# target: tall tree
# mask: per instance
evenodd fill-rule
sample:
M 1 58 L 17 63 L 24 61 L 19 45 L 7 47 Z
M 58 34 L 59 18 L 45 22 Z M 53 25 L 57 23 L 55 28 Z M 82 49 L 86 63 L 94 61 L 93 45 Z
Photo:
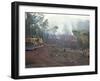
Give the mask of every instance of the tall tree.
M 39 13 L 35 12 L 37 13 L 26 12 L 25 26 L 26 28 L 26 37 L 38 37 L 43 38 L 44 41 L 46 38 L 46 33 L 48 25 L 48 19 L 44 19 L 44 14 L 43 13 Z

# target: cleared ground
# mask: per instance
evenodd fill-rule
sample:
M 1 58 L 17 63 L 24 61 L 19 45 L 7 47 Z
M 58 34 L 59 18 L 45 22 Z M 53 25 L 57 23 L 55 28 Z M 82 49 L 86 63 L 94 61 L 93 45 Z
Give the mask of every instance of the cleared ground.
M 26 68 L 41 67 L 51 67 L 55 66 L 53 67 L 58 66 L 74 66 L 85 65 L 89 65 L 89 50 L 82 50 L 84 51 L 76 49 L 64 48 L 58 47 L 54 45 L 44 45 L 38 48 L 36 48 L 30 51 L 26 51 L 26 58 L 25 56 L 26 62 Z

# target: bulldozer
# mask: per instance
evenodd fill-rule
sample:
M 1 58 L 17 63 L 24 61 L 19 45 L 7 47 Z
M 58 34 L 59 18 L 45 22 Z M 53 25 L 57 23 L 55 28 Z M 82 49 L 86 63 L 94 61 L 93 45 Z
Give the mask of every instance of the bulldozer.
M 43 43 L 43 42 L 42 38 L 26 38 L 26 43 L 30 43 L 36 45 L 36 46 L 44 44 Z
M 37 37 L 32 38 L 34 37 L 29 37 L 25 39 L 26 41 L 25 40 L 26 46 L 26 50 L 30 50 L 43 46 L 43 39 L 38 37 L 36 38 Z

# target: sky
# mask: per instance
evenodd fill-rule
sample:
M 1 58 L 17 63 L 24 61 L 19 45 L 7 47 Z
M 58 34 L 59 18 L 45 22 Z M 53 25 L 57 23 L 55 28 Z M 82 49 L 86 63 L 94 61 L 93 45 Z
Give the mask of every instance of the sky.
M 78 21 L 82 21 L 89 20 L 89 16 L 77 15 L 73 14 L 75 15 L 69 15 L 65 14 L 67 15 L 63 14 L 46 14 L 48 13 L 44 14 L 45 17 L 43 18 L 48 19 L 49 24 L 49 28 L 50 26 L 51 28 L 55 26 L 55 25 L 59 27 L 58 28 L 56 34 L 61 34 L 66 33 L 64 31 L 64 27 L 66 27 L 66 28 L 69 32 L 69 33 L 73 35 L 72 30 L 73 29 L 77 29 L 77 23 Z M 73 27 L 72 25 L 73 23 Z

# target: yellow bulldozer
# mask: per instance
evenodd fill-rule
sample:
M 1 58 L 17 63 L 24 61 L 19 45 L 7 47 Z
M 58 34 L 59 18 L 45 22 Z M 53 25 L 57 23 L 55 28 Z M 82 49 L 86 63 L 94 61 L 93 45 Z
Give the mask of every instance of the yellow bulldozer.
M 43 41 L 42 38 L 37 37 L 36 39 L 36 37 L 32 38 L 33 37 L 29 37 L 25 39 L 27 40 L 24 42 L 29 43 L 30 43 L 36 46 L 38 46 L 43 45 Z

